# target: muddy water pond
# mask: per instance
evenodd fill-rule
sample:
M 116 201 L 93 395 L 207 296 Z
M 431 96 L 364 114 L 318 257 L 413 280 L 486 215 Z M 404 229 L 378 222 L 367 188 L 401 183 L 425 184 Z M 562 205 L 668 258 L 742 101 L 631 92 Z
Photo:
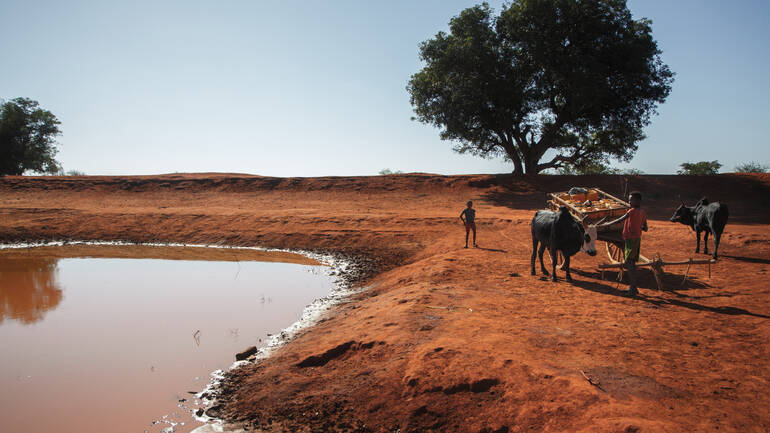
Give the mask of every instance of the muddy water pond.
M 334 284 L 323 265 L 303 256 L 281 253 L 271 255 L 263 252 L 159 247 L 82 247 L 0 250 L 0 421 L 3 431 L 22 433 L 107 431 L 114 432 L 188 432 L 201 425 L 189 414 L 201 405 L 192 393 L 200 391 L 209 383 L 211 371 L 228 368 L 234 361 L 234 354 L 252 345 L 266 344 L 267 337 L 297 321 L 307 304 L 330 293 Z

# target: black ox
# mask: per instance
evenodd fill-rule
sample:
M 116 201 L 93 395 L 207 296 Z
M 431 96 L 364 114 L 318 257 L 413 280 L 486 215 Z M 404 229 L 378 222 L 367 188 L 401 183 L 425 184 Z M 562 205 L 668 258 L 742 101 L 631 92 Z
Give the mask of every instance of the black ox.
M 708 237 L 711 233 L 714 237 L 714 247 L 713 258 L 717 260 L 718 254 L 718 249 L 721 237 L 729 216 L 729 211 L 725 204 L 718 202 L 711 203 L 704 197 L 697 202 L 695 206 L 688 207 L 682 203 L 676 210 L 674 214 L 670 219 L 671 222 L 678 222 L 691 227 L 696 232 L 696 247 L 695 252 L 698 253 L 700 249 L 700 242 L 701 232 L 705 232 L 704 237 L 704 254 L 708 254 Z
M 573 218 L 566 206 L 561 206 L 558 212 L 543 210 L 537 211 L 532 220 L 531 227 L 533 249 L 531 259 L 531 274 L 536 276 L 535 265 L 535 258 L 537 253 L 541 266 L 541 270 L 544 275 L 549 275 L 543 263 L 543 252 L 548 247 L 552 260 L 552 281 L 556 281 L 557 252 L 561 251 L 564 257 L 564 266 L 566 281 L 571 281 L 570 268 L 570 257 L 579 251 L 583 251 L 592 256 L 596 255 L 595 241 L 597 236 L 596 226 L 589 226 L 584 229 L 583 224 Z

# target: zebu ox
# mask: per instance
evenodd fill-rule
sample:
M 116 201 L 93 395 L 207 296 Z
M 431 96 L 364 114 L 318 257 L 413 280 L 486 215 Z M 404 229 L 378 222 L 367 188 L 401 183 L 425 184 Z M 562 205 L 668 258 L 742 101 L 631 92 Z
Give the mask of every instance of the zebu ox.
M 716 202 L 710 203 L 707 198 L 703 197 L 692 207 L 685 206 L 683 202 L 676 210 L 674 214 L 670 219 L 671 222 L 678 222 L 691 227 L 696 234 L 696 247 L 695 252 L 699 254 L 701 232 L 704 232 L 704 254 L 708 254 L 708 237 L 710 232 L 714 237 L 714 247 L 713 258 L 718 259 L 718 249 L 723 231 L 729 216 L 729 212 L 727 207 L 724 203 Z
M 564 257 L 564 263 L 562 267 L 565 271 L 566 281 L 572 281 L 570 270 L 570 257 L 579 251 L 583 251 L 592 256 L 596 256 L 596 249 L 595 242 L 597 238 L 597 230 L 595 225 L 590 225 L 586 228 L 570 214 L 567 206 L 561 206 L 557 212 L 546 210 L 537 211 L 532 220 L 531 227 L 533 249 L 531 259 L 531 275 L 536 275 L 535 266 L 536 253 L 539 257 L 542 275 L 549 275 L 543 263 L 543 252 L 548 247 L 552 260 L 552 281 L 557 281 L 556 271 L 557 263 L 557 252 L 561 251 Z

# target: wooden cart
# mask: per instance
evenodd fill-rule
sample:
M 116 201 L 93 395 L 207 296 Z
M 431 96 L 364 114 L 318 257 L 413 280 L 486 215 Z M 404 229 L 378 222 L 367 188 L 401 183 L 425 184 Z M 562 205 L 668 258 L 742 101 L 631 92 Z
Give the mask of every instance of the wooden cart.
M 604 241 L 609 262 L 598 266 L 602 273 L 602 279 L 604 279 L 604 270 L 611 269 L 618 269 L 618 282 L 623 278 L 623 264 L 625 260 L 624 247 L 624 241 L 622 237 L 622 223 L 606 225 L 606 223 L 618 218 L 627 212 L 630 208 L 630 204 L 597 188 L 585 188 L 586 192 L 559 192 L 549 193 L 547 205 L 550 209 L 555 211 L 562 206 L 566 206 L 572 215 L 586 227 L 590 225 L 597 225 L 597 240 Z M 662 280 L 663 266 L 672 265 L 688 265 L 682 284 L 686 281 L 691 265 L 696 264 L 709 264 L 709 279 L 711 272 L 710 265 L 716 261 L 712 259 L 695 260 L 691 258 L 685 261 L 666 262 L 657 254 L 652 260 L 640 254 L 636 267 L 648 267 L 653 271 L 659 290 L 663 289 Z M 563 258 L 559 252 L 558 263 L 559 268 L 563 263 Z
M 630 204 L 597 188 L 589 188 L 586 193 L 571 194 L 567 192 L 561 192 L 549 193 L 548 207 L 555 212 L 561 206 L 566 206 L 572 215 L 586 227 L 590 225 L 597 225 L 614 220 L 626 213 L 630 208 Z M 608 257 L 611 263 L 622 263 L 624 259 L 623 253 L 622 222 L 611 226 L 604 225 L 597 227 L 597 234 L 598 240 L 606 241 L 606 249 Z M 647 261 L 647 259 L 640 256 L 640 261 Z M 588 200 L 591 206 L 584 206 Z

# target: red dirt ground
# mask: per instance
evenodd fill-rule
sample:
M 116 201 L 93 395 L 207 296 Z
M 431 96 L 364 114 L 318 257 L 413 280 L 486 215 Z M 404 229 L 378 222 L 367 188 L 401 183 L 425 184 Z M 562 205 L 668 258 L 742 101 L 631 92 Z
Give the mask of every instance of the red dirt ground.
M 643 237 L 642 253 L 651 258 L 656 252 L 668 260 L 707 257 L 694 254 L 694 234 L 685 226 L 668 222 L 680 196 L 689 204 L 704 195 L 728 204 L 731 214 L 710 279 L 705 265 L 689 271 L 692 278 L 682 285 L 685 267 L 668 267 L 665 282 L 668 290 L 658 291 L 650 274 L 642 271 L 640 297 L 622 297 L 626 284 L 615 282 L 613 272 L 603 281 L 595 265 L 606 261 L 601 242 L 599 256 L 592 258 L 580 253 L 573 258 L 573 284 L 530 276 L 530 220 L 534 210 L 544 207 L 545 192 L 565 190 L 572 186 L 596 186 L 618 195 L 624 186 L 622 176 L 512 178 L 504 175 L 445 176 L 418 174 L 366 177 L 276 178 L 221 173 L 121 177 L 0 177 L 0 242 L 78 239 L 242 245 L 332 251 L 356 255 L 360 272 L 353 276 L 364 289 L 270 358 L 228 374 L 218 404 L 208 412 L 266 431 L 634 432 L 770 432 L 770 355 L 767 344 L 770 333 L 770 175 L 724 175 L 709 177 L 631 176 L 628 188 L 642 190 L 651 228 Z M 462 249 L 464 232 L 458 216 L 468 198 L 475 201 L 480 249 Z

